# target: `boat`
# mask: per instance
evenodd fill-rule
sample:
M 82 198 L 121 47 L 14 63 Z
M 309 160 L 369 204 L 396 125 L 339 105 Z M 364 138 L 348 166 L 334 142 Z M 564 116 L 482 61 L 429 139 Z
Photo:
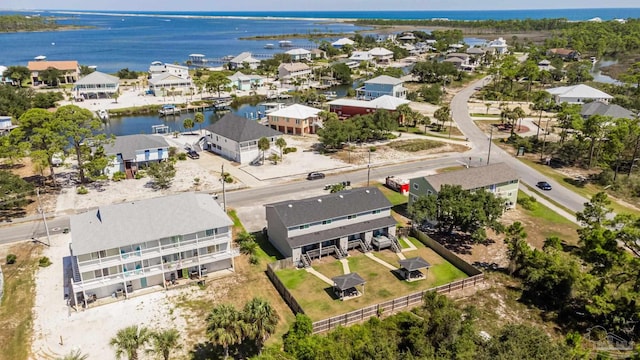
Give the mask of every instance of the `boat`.
M 47 57 L 43 55 L 39 55 L 39 56 L 34 57 L 34 60 L 38 61 L 42 61 L 46 60 Z
M 97 112 L 98 117 L 102 120 L 105 121 L 109 119 L 109 114 L 107 110 L 103 109 L 99 110 Z
M 281 40 L 283 41 L 279 41 L 279 47 L 285 48 L 292 47 L 294 46 L 292 42 L 288 40 Z
M 179 114 L 181 113 L 181 109 L 172 104 L 167 104 L 169 105 L 163 105 L 161 109 L 159 111 L 160 116 L 164 116 L 171 115 Z
M 337 98 L 337 93 L 334 91 L 324 91 L 323 94 L 327 100 L 333 100 Z
M 275 47 L 275 45 L 270 43 L 265 45 L 264 44 L 264 49 L 274 49 Z

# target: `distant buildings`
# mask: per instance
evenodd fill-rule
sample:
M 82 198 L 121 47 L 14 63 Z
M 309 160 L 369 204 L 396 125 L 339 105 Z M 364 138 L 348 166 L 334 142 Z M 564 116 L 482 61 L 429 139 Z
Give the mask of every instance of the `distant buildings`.
M 339 49 L 345 46 L 346 45 L 352 46 L 356 43 L 352 40 L 347 38 L 342 38 L 330 44 L 333 46 L 333 47 Z
M 501 37 L 499 37 L 499 38 L 489 42 L 488 44 L 488 48 L 494 50 L 496 54 L 500 55 L 505 54 L 508 52 L 508 46 L 506 42 L 506 40 Z
M 581 54 L 577 51 L 572 49 L 560 48 L 552 48 L 547 51 L 547 55 L 552 56 L 556 56 L 561 58 L 566 61 L 579 61 L 581 57 Z
M 363 100 L 372 100 L 381 96 L 387 95 L 403 99 L 406 98 L 407 89 L 403 87 L 403 80 L 386 75 L 382 75 L 364 82 L 364 86 L 356 90 L 357 92 L 357 98 Z
M 373 59 L 376 63 L 390 63 L 393 58 L 393 52 L 385 48 L 380 47 L 376 47 L 368 51 L 369 54 Z
M 334 100 L 328 103 L 330 111 L 336 113 L 341 118 L 348 118 L 357 115 L 363 115 L 373 113 L 378 110 L 396 111 L 398 107 L 403 104 L 410 104 L 409 100 L 399 98 L 388 95 L 383 95 L 381 96 L 369 101 L 343 98 Z
M 593 115 L 598 115 L 607 116 L 616 119 L 622 118 L 629 119 L 633 119 L 637 116 L 632 112 L 618 105 L 614 104 L 609 104 L 599 101 L 594 101 L 581 105 L 581 116 L 585 119 Z
M 421 196 L 433 194 L 437 194 L 443 185 L 456 185 L 461 186 L 463 190 L 475 191 L 484 190 L 491 192 L 496 196 L 504 198 L 506 208 L 516 208 L 519 180 L 518 174 L 514 170 L 504 163 L 498 163 L 485 166 L 468 168 L 449 172 L 410 179 L 409 206 Z
M 55 69 L 60 72 L 59 83 L 64 84 L 73 84 L 79 79 L 80 71 L 78 61 L 29 61 L 27 66 L 31 74 L 31 81 L 34 86 L 42 84 L 44 79 L 39 78 L 43 72 L 49 69 Z
M 565 86 L 547 89 L 546 91 L 551 94 L 556 103 L 582 104 L 591 101 L 599 101 L 607 103 L 614 97 L 597 89 L 583 84 L 578 85 L 570 86 Z

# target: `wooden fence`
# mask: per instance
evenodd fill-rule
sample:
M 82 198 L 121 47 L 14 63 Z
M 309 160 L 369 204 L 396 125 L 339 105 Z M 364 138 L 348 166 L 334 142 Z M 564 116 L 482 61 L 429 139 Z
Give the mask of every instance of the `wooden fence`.
M 481 271 L 465 261 L 436 241 L 432 239 L 424 233 L 414 228 L 411 229 L 411 234 L 420 241 L 428 247 L 435 251 L 439 255 L 445 259 L 459 269 L 466 273 L 467 275 L 472 276 L 478 275 L 482 273 Z
M 301 306 L 300 306 L 275 273 L 275 271 L 280 269 L 289 267 L 287 262 L 290 261 L 292 266 L 293 263 L 291 259 L 286 259 L 282 260 L 279 260 L 272 264 L 267 264 L 267 268 L 266 272 L 268 277 L 276 288 L 279 293 L 284 300 L 295 314 L 300 313 L 305 314 Z
M 422 304 L 422 300 L 425 293 L 435 291 L 436 293 L 443 294 L 449 293 L 478 285 L 484 282 L 484 273 L 433 288 L 425 290 L 378 304 L 370 306 L 344 314 L 318 321 L 313 323 L 313 333 L 315 334 L 331 330 L 339 326 L 347 326 L 364 321 L 375 316 L 383 316 L 392 314 L 402 310 L 407 310 Z

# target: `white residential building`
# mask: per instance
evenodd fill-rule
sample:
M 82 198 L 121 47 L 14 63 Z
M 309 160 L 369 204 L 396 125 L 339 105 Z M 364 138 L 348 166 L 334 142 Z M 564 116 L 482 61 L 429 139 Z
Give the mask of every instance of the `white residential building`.
M 150 64 L 149 70 L 150 78 L 154 78 L 160 75 L 165 74 L 171 74 L 179 77 L 185 79 L 190 79 L 189 70 L 187 66 L 165 63 L 159 61 L 155 61 Z
M 342 38 L 330 44 L 335 48 L 341 48 L 345 46 L 346 45 L 352 46 L 356 43 L 354 41 L 348 38 Z
M 292 82 L 298 79 L 306 79 L 311 76 L 312 72 L 311 68 L 307 64 L 303 63 L 282 63 L 278 68 L 278 76 L 281 81 L 286 82 Z
M 119 91 L 119 78 L 102 72 L 95 71 L 79 79 L 74 85 L 73 90 L 77 99 L 102 98 L 110 98 Z
M 253 57 L 251 52 L 243 52 L 229 61 L 229 70 L 241 69 L 245 67 L 245 63 L 250 69 L 257 69 L 261 61 Z
M 291 56 L 292 61 L 310 61 L 311 59 L 311 52 L 305 49 L 299 48 L 295 48 L 297 49 L 292 49 L 285 52 L 287 54 Z
M 154 135 L 136 134 L 134 135 L 118 136 L 112 143 L 108 143 L 103 146 L 106 155 L 113 157 L 105 170 L 107 176 L 112 177 L 115 172 L 121 172 L 125 173 L 127 178 L 134 178 L 137 171 L 143 166 L 149 165 L 150 163 L 164 161 L 169 158 L 169 144 L 162 136 Z
M 194 91 L 193 81 L 189 78 L 185 78 L 169 73 L 162 73 L 148 80 L 149 90 L 156 96 L 161 96 L 180 95 L 187 94 Z
M 506 42 L 506 40 L 501 37 L 499 37 L 499 38 L 489 42 L 488 46 L 490 49 L 494 49 L 495 53 L 498 54 L 504 54 L 508 52 L 508 46 Z
M 135 294 L 139 290 L 153 288 L 160 290 L 184 279 L 200 278 L 215 272 L 234 272 L 234 257 L 238 255 L 237 249 L 232 248 L 232 227 L 233 223 L 211 196 L 206 194 L 184 193 L 176 195 L 103 206 L 71 217 L 70 222 L 72 241 L 70 245 L 73 276 L 70 280 L 70 297 L 75 305 L 101 298 Z
M 380 47 L 376 47 L 368 51 L 372 58 L 378 63 L 386 63 L 390 62 L 393 58 L 393 52 L 385 48 Z
M 545 90 L 552 95 L 555 102 L 557 103 L 582 104 L 588 101 L 600 101 L 604 103 L 608 103 L 614 97 L 604 92 L 584 84 L 578 84 L 580 85 L 558 87 Z

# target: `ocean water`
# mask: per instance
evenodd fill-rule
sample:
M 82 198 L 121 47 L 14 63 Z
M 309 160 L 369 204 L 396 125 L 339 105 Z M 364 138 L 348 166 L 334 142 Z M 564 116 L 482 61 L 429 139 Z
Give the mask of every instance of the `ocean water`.
M 87 26 L 92 28 L 66 31 L 0 34 L 0 65 L 24 65 L 36 56 L 43 55 L 49 60 L 77 60 L 83 65 L 94 65 L 101 71 L 111 73 L 124 68 L 140 71 L 147 70 L 150 62 L 185 63 L 190 53 L 201 53 L 212 59 L 247 51 L 267 57 L 280 50 L 264 50 L 264 44 L 278 42 L 273 40 L 240 40 L 238 38 L 269 34 L 306 34 L 314 32 L 352 33 L 362 28 L 335 19 L 373 18 L 414 19 L 446 18 L 461 20 L 542 18 L 566 18 L 570 20 L 584 20 L 596 17 L 604 19 L 640 17 L 640 8 L 630 9 L 515 10 L 503 11 L 393 11 L 297 12 L 131 12 L 126 13 L 50 11 L 37 12 L 39 14 L 58 18 L 60 23 Z M 310 47 L 316 44 L 307 38 L 290 39 L 297 46 Z M 465 39 L 470 43 L 478 43 L 479 39 Z M 326 38 L 332 41 L 341 36 Z M 24 12 L 26 16 L 35 12 Z

